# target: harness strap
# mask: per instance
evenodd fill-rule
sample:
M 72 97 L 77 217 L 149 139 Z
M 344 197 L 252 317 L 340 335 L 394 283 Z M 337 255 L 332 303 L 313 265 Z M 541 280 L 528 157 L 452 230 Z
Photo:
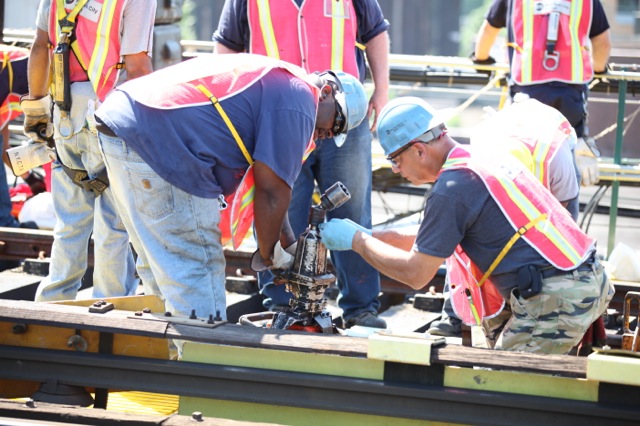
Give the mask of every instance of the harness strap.
M 518 229 L 498 255 L 489 268 L 478 282 L 477 285 L 478 287 L 482 286 L 498 265 L 506 255 L 519 238 L 523 236 L 526 232 L 532 228 L 539 222 L 547 218 L 547 213 L 544 213 Z
M 218 100 L 204 85 L 200 84 L 195 87 L 202 92 L 211 102 L 221 116 L 225 123 L 228 127 L 234 139 L 238 145 L 244 156 L 250 165 L 253 165 L 254 162 L 236 129 L 226 113 L 223 109 Z

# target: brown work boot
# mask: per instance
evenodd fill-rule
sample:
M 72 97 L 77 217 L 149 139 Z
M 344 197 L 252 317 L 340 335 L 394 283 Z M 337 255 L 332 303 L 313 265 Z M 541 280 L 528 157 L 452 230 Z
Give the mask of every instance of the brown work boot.
M 386 329 L 387 327 L 386 321 L 383 319 L 378 317 L 378 314 L 373 312 L 368 311 L 364 311 L 346 320 L 345 325 L 346 328 L 350 328 L 356 325 L 366 327 Z

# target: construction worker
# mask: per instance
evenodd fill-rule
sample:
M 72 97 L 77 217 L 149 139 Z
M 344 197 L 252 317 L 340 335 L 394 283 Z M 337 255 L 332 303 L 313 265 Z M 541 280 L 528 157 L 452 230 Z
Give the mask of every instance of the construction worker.
M 9 122 L 22 114 L 19 104 L 20 95 L 28 92 L 27 73 L 28 49 L 20 48 L 3 44 L 0 44 L 0 55 L 2 55 L 2 65 L 0 69 L 0 125 L 2 140 L 2 147 L 3 161 L 5 158 L 4 154 L 10 146 Z M 13 206 L 9 191 L 5 165 L 0 165 L 0 227 L 10 227 L 37 228 L 35 222 L 28 221 L 22 223 L 12 214 Z M 44 182 L 39 176 L 27 172 L 23 177 L 32 188 L 32 192 L 44 190 Z M 16 260 L 0 260 L 0 271 L 19 266 L 20 262 Z
M 389 75 L 388 66 L 389 42 L 387 31 L 389 26 L 376 0 L 302 0 L 288 1 L 226 0 L 214 37 L 216 53 L 232 53 L 247 52 L 261 54 L 284 60 L 304 68 L 308 72 L 338 69 L 354 76 L 363 82 L 366 74 L 365 53 L 375 88 L 369 101 L 368 118 L 374 110 L 376 116 L 388 100 Z M 371 225 L 372 160 L 371 155 L 372 136 L 368 120 L 364 120 L 360 126 L 333 140 L 322 141 L 306 162 L 294 186 L 292 202 L 288 214 L 295 234 L 299 236 L 306 228 L 314 190 L 323 193 L 337 181 L 342 182 L 352 195 L 348 203 L 327 213 L 329 218 L 347 218 L 367 226 Z M 386 328 L 385 320 L 378 317 L 380 285 L 378 272 L 353 252 L 329 253 L 336 272 L 340 294 L 337 300 L 345 327 L 356 325 Z M 266 295 L 265 306 L 273 310 L 288 305 L 291 296 L 282 285 L 273 285 L 273 275 L 267 272 L 258 274 L 262 294 Z
M 293 185 L 301 169 L 303 160 L 314 145 L 314 140 L 341 135 L 360 124 L 366 115 L 367 101 L 364 89 L 358 80 L 346 73 L 329 71 L 311 75 L 292 64 L 259 55 L 210 55 L 197 57 L 120 86 L 97 110 L 101 143 L 115 200 L 138 257 L 138 271 L 147 293 L 159 294 L 164 298 L 167 309 L 175 314 L 226 318 L 225 282 L 225 261 L 221 240 L 220 209 L 253 212 L 260 259 L 271 270 L 287 270 L 293 262 L 293 244 L 296 240 L 286 217 Z M 242 216 L 230 218 L 232 224 L 245 221 Z
M 93 298 L 133 295 L 139 283 L 135 276 L 135 266 L 127 234 L 115 209 L 98 143 L 97 133 L 91 125 L 96 104 L 105 100 L 119 81 L 133 79 L 151 72 L 152 35 L 156 5 L 156 0 L 109 1 L 103 0 L 41 0 L 36 19 L 36 34 L 29 58 L 29 95 L 21 100 L 21 106 L 25 115 L 24 133 L 37 143 L 44 142 L 53 135 L 58 158 L 52 168 L 52 197 L 56 219 L 49 274 L 39 285 L 35 301 L 75 299 L 87 269 L 89 241 L 93 233 L 94 249 Z M 52 99 L 49 95 L 50 64 L 53 70 L 53 118 L 51 114 Z
M 599 178 L 597 159 L 600 155 L 593 139 L 588 137 L 587 114 L 588 84 L 595 74 L 605 73 L 611 49 L 609 24 L 600 0 L 588 0 L 572 1 L 566 0 L 531 2 L 520 0 L 494 0 L 479 31 L 472 59 L 476 64 L 490 64 L 496 62 L 490 55 L 490 50 L 501 28 L 507 27 L 510 65 L 510 95 L 521 92 L 559 110 L 569 121 L 574 128 L 579 139 L 575 151 L 578 176 L 584 186 L 596 184 Z
M 573 158 L 572 148 L 576 141 L 575 131 L 565 117 L 555 109 L 521 93 L 515 96 L 512 104 L 494 113 L 474 129 L 471 135 L 471 146 L 498 155 L 506 153 L 512 155 L 537 177 L 540 182 L 553 194 L 570 213 L 573 219 L 577 221 L 579 212 L 578 198 L 579 190 Z M 461 335 L 461 321 L 453 310 L 450 297 L 449 278 L 447 275 L 444 290 L 444 300 L 441 319 L 433 322 L 428 329 L 429 334 L 455 337 Z
M 450 138 L 443 122 L 426 102 L 418 98 L 397 98 L 384 108 L 377 123 L 380 142 L 394 170 L 414 184 L 434 183 L 427 200 L 423 220 L 416 235 L 397 230 L 371 231 L 344 220 L 335 219 L 320 226 L 322 242 L 331 250 L 354 250 L 384 274 L 417 289 L 423 288 L 433 277 L 444 260 L 460 250 L 470 261 L 452 283 L 462 295 L 479 323 L 493 312 L 484 310 L 479 298 L 494 288 L 498 296 L 510 302 L 512 313 L 495 345 L 495 349 L 556 354 L 567 353 L 578 343 L 593 320 L 603 314 L 613 294 L 613 287 L 598 259 L 594 257 L 595 241 L 582 232 L 556 198 L 517 161 L 502 162 L 493 152 L 473 152 Z

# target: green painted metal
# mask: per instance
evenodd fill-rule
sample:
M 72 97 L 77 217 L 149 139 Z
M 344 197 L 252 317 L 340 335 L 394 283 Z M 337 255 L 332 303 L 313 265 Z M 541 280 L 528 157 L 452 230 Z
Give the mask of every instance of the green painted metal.
M 597 402 L 599 385 L 598 381 L 521 372 L 507 371 L 481 370 L 448 366 L 445 369 L 444 387 L 449 387 L 485 391 L 501 392 L 525 395 L 556 398 L 579 401 Z
M 622 161 L 622 152 L 625 108 L 627 85 L 627 80 L 623 78 L 619 80 L 618 93 L 618 106 L 617 119 L 616 138 L 613 162 L 617 165 L 621 165 Z M 609 229 L 607 251 L 607 256 L 610 256 L 615 246 L 615 239 L 617 219 L 619 191 L 620 182 L 615 178 L 612 183 L 612 188 L 610 212 L 609 223 Z
M 346 357 L 316 353 L 298 352 L 292 351 L 242 347 L 186 342 L 183 348 L 182 360 L 211 364 L 217 364 L 229 366 L 256 368 L 329 375 L 333 376 L 348 377 L 363 379 L 382 380 L 384 375 L 384 361 L 364 358 Z
M 210 399 L 206 398 L 180 397 L 179 413 L 187 416 L 196 411 L 200 412 L 206 417 L 226 418 L 238 421 L 244 421 L 298 426 L 324 426 L 328 425 L 363 426 L 453 426 L 458 424 L 453 423 L 418 420 L 395 417 L 378 416 L 360 413 L 351 413 L 339 411 L 340 407 L 335 407 L 337 411 L 299 408 L 293 407 Z

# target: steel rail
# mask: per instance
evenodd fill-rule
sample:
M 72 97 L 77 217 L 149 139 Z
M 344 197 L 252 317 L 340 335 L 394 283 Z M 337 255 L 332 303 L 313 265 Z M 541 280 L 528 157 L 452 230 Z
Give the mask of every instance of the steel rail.
M 0 377 L 13 380 L 46 381 L 59 381 L 66 384 L 111 389 L 132 390 L 263 404 L 335 411 L 402 418 L 482 425 L 524 425 L 557 424 L 624 425 L 637 420 L 640 410 L 638 406 L 616 405 L 542 397 L 452 388 L 430 383 L 428 377 L 442 377 L 442 366 L 429 367 L 413 366 L 412 381 L 389 378 L 382 381 L 314 374 L 178 361 L 168 361 L 54 350 L 0 346 Z

